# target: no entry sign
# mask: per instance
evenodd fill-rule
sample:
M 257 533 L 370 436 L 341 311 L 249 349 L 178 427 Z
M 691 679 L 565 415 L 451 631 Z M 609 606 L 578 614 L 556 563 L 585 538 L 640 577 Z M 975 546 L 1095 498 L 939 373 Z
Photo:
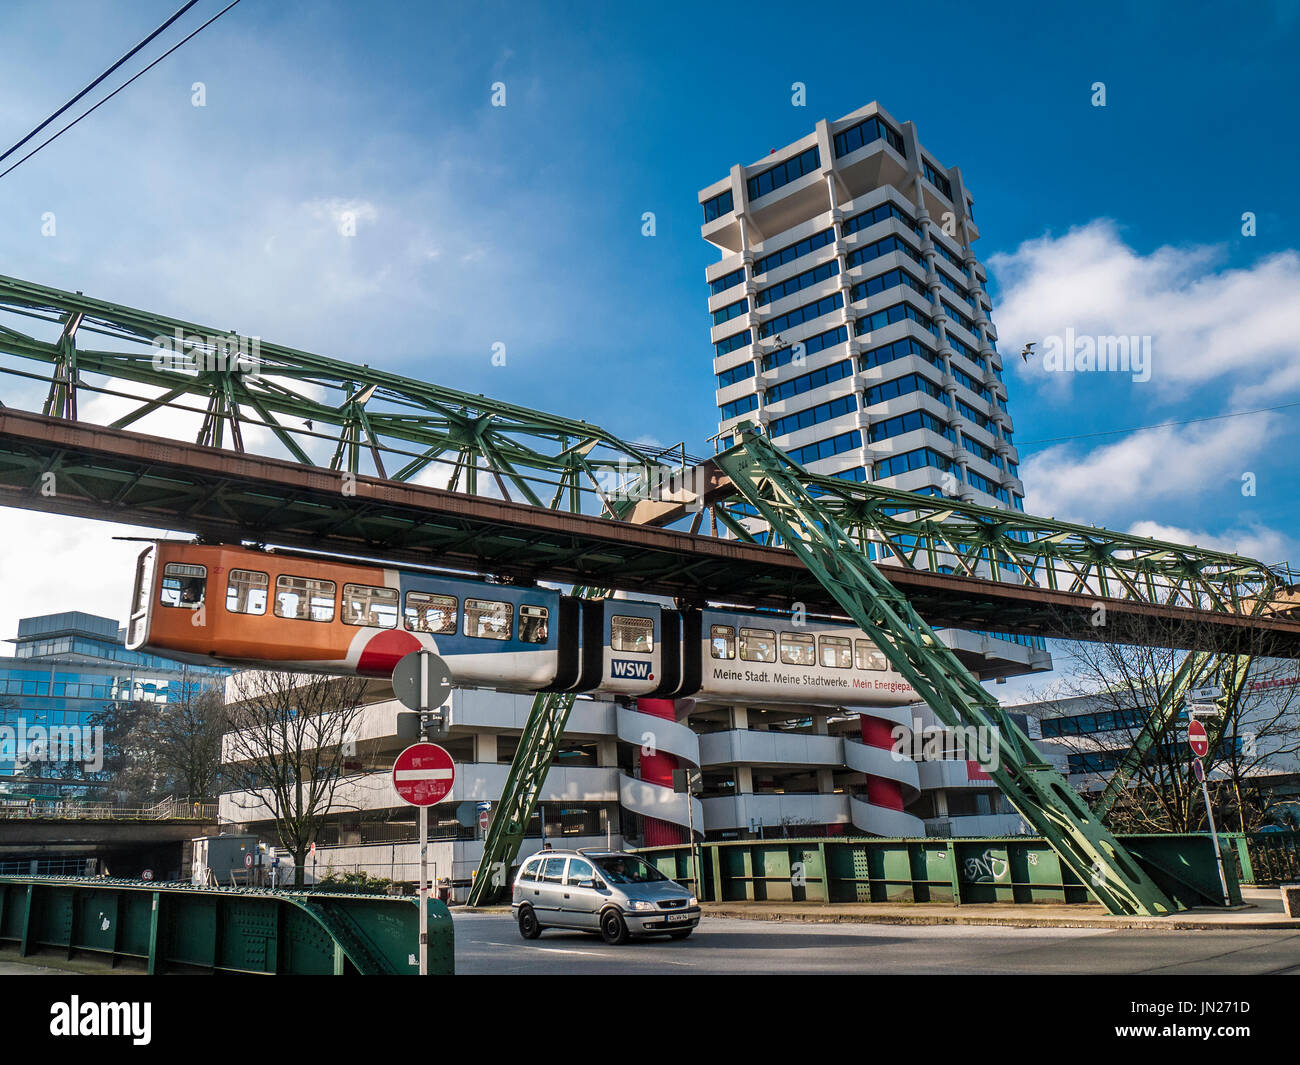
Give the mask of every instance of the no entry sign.
M 1197 758 L 1203 758 L 1208 752 L 1208 736 L 1202 723 L 1194 719 L 1188 725 L 1188 743 Z
M 446 750 L 436 744 L 418 743 L 404 749 L 396 759 L 392 774 L 393 784 L 400 798 L 408 804 L 419 807 L 427 807 L 442 801 L 451 790 L 455 776 L 454 763 Z

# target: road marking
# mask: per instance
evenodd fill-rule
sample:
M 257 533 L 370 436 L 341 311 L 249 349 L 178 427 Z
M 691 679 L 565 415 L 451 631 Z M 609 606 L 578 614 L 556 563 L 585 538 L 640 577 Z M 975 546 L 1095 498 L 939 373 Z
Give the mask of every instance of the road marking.
M 482 945 L 494 946 L 507 948 L 518 947 L 546 952 L 568 954 L 575 954 L 598 957 L 611 957 L 615 955 L 599 952 L 591 952 L 562 948 L 545 948 L 526 943 L 500 943 L 486 940 Z

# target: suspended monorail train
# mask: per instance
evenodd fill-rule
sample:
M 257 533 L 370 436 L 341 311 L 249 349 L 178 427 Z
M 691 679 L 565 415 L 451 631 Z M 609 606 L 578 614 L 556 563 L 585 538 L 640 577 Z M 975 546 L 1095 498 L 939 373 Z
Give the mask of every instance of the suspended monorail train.
M 584 692 L 623 696 L 822 705 L 902 706 L 919 698 L 859 629 L 812 619 L 799 624 L 776 613 L 714 609 L 674 609 L 641 600 L 577 598 L 546 587 L 501 584 L 474 577 L 386 567 L 351 561 L 235 546 L 153 541 L 138 557 L 126 647 L 192 663 L 386 677 L 402 656 L 425 647 L 446 659 L 456 685 L 522 692 Z

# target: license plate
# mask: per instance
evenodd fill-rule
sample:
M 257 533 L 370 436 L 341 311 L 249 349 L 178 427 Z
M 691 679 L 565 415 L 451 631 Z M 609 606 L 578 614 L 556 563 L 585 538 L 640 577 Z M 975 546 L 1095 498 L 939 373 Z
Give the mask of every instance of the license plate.
M 693 919 L 693 915 L 689 914 L 669 914 L 666 919 L 668 923 L 677 923 L 689 921 Z

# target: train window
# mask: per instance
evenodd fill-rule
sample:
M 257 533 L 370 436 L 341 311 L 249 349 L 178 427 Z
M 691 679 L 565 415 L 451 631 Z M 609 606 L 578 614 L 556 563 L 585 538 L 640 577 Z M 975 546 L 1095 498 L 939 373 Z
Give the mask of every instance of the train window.
M 342 619 L 345 624 L 388 629 L 395 628 L 397 621 L 399 593 L 394 589 L 378 586 L 369 586 L 345 583 L 343 587 L 342 608 Z
M 826 668 L 851 668 L 853 656 L 852 647 L 852 642 L 848 637 L 822 636 L 820 640 L 820 657 L 821 665 Z
M 781 661 L 785 664 L 803 666 L 812 666 L 816 664 L 816 654 L 814 637 L 810 634 L 795 634 L 782 632 L 780 636 Z
M 712 625 L 711 630 L 710 650 L 712 658 L 729 660 L 735 658 L 735 630 L 734 626 Z
M 258 615 L 264 615 L 266 611 L 269 583 L 269 576 L 265 573 L 240 569 L 231 569 L 229 573 L 226 598 L 226 610 L 231 613 Z
M 548 627 L 549 613 L 548 608 L 524 604 L 520 606 L 519 635 L 519 640 L 526 643 L 543 644 L 548 641 Z
M 653 619 L 616 615 L 611 617 L 611 650 L 618 652 L 648 654 L 653 652 Z
M 510 640 L 513 615 L 513 607 L 510 603 L 466 598 L 464 606 L 464 636 L 500 640 Z
M 408 630 L 438 634 L 454 634 L 456 630 L 456 618 L 458 603 L 456 597 L 413 591 L 406 593 L 405 610 L 405 625 Z
M 336 582 L 288 575 L 278 575 L 274 611 L 276 617 L 323 622 L 329 622 L 334 619 Z
M 885 656 L 874 643 L 868 640 L 859 639 L 855 641 L 856 647 L 856 660 L 857 668 L 861 670 L 882 671 L 887 670 L 887 661 Z
M 174 607 L 194 608 L 203 603 L 205 595 L 207 571 L 205 566 L 191 564 L 169 563 L 164 566 L 160 598 L 163 605 Z
M 770 663 L 776 661 L 776 636 L 774 632 L 767 630 L 740 628 L 740 658 L 745 661 Z

